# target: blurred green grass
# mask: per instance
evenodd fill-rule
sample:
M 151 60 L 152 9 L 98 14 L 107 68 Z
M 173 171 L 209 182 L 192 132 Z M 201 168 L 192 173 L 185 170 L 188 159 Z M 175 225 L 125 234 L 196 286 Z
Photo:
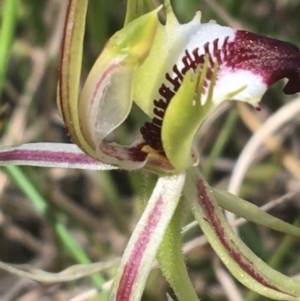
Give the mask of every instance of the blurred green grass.
M 107 173 L 10 167 L 1 171 L 0 178 L 1 199 L 0 208 L 4 216 L 0 226 L 0 245 L 6 246 L 0 249 L 0 261 L 34 263 L 38 258 L 41 267 L 53 271 L 60 270 L 76 262 L 101 261 L 121 256 L 129 236 L 143 209 L 155 181 L 155 176 L 142 173 L 112 172 Z M 54 0 L 0 0 L 0 113 L 2 145 L 38 141 L 58 141 L 69 142 L 69 137 L 58 115 L 56 107 L 56 88 L 61 28 L 66 1 Z M 202 22 L 213 19 L 225 25 L 228 20 L 258 33 L 300 44 L 300 1 L 238 0 L 210 1 L 191 0 L 187 1 L 172 1 L 180 21 L 185 22 L 190 20 L 199 8 L 202 12 Z M 233 164 L 251 134 L 235 112 L 221 116 L 201 141 L 199 147 L 203 156 L 203 168 L 212 183 L 227 183 L 232 168 L 218 168 L 218 158 Z M 118 1 L 91 0 L 88 14 L 83 67 L 83 78 L 85 77 L 107 39 L 123 25 L 126 3 Z M 264 162 L 251 170 L 243 186 L 244 196 L 260 205 L 285 193 L 292 179 L 279 160 L 269 155 Z M 190 273 L 199 294 L 204 300 L 224 300 L 224 293 L 217 281 L 211 263 L 212 253 L 206 245 L 186 254 Z M 63 285 L 51 291 L 35 286 L 17 291 L 11 300 L 21 300 L 35 291 L 35 300 L 42 300 L 48 296 L 55 300 L 74 295 L 93 286 L 100 286 L 104 281 L 112 278 L 113 270 L 101 276 L 95 275 L 92 285 L 89 280 Z M 242 228 L 241 237 L 261 256 L 267 260 L 274 255 L 284 236 L 247 224 Z M 118 141 L 129 144 L 139 133 L 139 128 L 146 119 L 138 108 L 134 108 L 125 124 L 112 137 Z M 292 268 L 300 265 L 297 250 L 299 242 L 292 241 L 276 261 L 277 267 L 287 273 L 297 271 Z M 154 271 L 148 282 L 144 300 L 164 300 L 164 291 L 169 288 L 158 271 Z M 269 115 L 286 101 L 279 84 L 265 95 L 263 102 Z M 296 220 L 299 215 L 299 207 L 290 204 L 273 213 L 290 222 Z M 20 281 L 0 272 L 3 285 L 0 284 L 0 296 L 9 296 L 9 287 Z M 50 263 L 43 256 L 43 244 L 52 248 L 53 256 Z M 191 232 L 184 238 L 185 242 L 200 234 L 198 229 Z M 215 3 L 221 7 L 221 13 L 211 7 Z M 266 300 L 252 295 L 250 300 Z M 11 235 L 12 228 L 18 231 L 19 235 Z M 32 241 L 40 243 L 39 247 L 33 247 Z M 186 215 L 186 222 L 190 221 L 190 216 Z

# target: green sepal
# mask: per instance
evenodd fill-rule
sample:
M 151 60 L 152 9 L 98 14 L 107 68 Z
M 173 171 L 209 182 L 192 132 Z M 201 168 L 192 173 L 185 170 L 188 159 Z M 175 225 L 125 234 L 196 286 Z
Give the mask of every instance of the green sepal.
M 160 6 L 152 11 L 138 18 L 131 22 L 119 31 L 114 34 L 109 41 L 106 46 L 104 51 L 109 51 L 113 55 L 124 55 L 132 57 L 135 61 L 137 59 L 139 63 L 142 63 L 149 53 L 152 46 L 153 42 L 159 22 L 157 14 L 162 6 Z
M 85 28 L 85 22 L 88 4 L 88 0 L 70 0 L 68 4 L 62 40 L 59 74 L 59 81 L 57 95 L 57 101 L 59 110 L 72 139 L 78 146 L 88 154 L 93 157 L 95 156 L 95 152 L 88 143 L 82 134 L 79 123 L 78 104 L 78 98 L 80 82 L 83 48 L 83 43 Z
M 213 189 L 213 193 L 220 207 L 246 219 L 247 220 L 255 223 L 283 233 L 289 234 L 300 237 L 300 228 L 285 222 L 265 212 L 255 205 L 236 196 L 226 191 L 215 189 Z

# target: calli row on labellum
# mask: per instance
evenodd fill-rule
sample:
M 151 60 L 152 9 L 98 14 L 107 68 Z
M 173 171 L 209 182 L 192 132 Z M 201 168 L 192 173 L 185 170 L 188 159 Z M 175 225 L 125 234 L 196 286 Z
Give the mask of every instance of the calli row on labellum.
M 300 50 L 292 44 L 265 37 L 249 32 L 218 25 L 214 22 L 201 24 L 199 11 L 192 21 L 186 24 L 179 24 L 169 3 L 166 3 L 167 16 L 165 25 L 160 23 L 157 15 L 159 8 L 134 20 L 118 32 L 108 41 L 94 65 L 85 83 L 78 101 L 77 96 L 78 90 L 68 85 L 68 81 L 63 80 L 73 69 L 80 68 L 81 58 L 76 66 L 68 66 L 69 61 L 65 59 L 69 54 L 70 49 L 78 53 L 78 40 L 83 39 L 83 30 L 75 35 L 71 34 L 77 28 L 71 27 L 65 31 L 61 64 L 60 105 L 63 117 L 74 140 L 88 154 L 101 161 L 128 169 L 135 169 L 144 166 L 153 169 L 182 170 L 198 163 L 197 155 L 193 150 L 193 140 L 196 133 L 205 117 L 215 106 L 228 99 L 244 101 L 256 106 L 269 86 L 283 78 L 287 78 L 288 82 L 284 89 L 285 93 L 292 94 L 300 91 Z M 128 147 L 106 143 L 104 139 L 125 120 L 129 113 L 133 100 L 152 120 L 141 128 L 142 139 Z M 71 1 L 68 15 L 79 14 L 73 9 L 76 1 Z M 84 20 L 75 20 L 74 24 L 78 24 Z

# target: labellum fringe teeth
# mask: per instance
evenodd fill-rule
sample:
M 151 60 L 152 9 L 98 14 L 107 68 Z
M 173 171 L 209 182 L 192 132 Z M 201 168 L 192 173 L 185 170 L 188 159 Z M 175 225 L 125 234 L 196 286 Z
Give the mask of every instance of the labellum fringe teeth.
M 155 150 L 162 153 L 164 152 L 161 138 L 161 128 L 166 110 L 171 100 L 180 87 L 182 83 L 184 76 L 188 70 L 196 70 L 197 67 L 203 67 L 205 54 L 208 56 L 208 68 L 203 85 L 201 88 L 204 101 L 211 78 L 214 62 L 218 62 L 219 70 L 216 83 L 218 91 L 226 95 L 236 89 L 235 85 L 247 86 L 247 89 L 239 95 L 239 100 L 246 101 L 253 99 L 259 99 L 268 88 L 280 79 L 286 78 L 289 80 L 283 90 L 287 94 L 292 94 L 300 92 L 300 52 L 298 47 L 290 43 L 262 36 L 246 31 L 236 29 L 233 39 L 228 35 L 213 40 L 204 44 L 201 53 L 197 47 L 192 46 L 193 50 L 185 50 L 184 54 L 180 62 L 173 66 L 172 71 L 173 77 L 168 73 L 166 73 L 166 84 L 162 84 L 159 89 L 159 93 L 161 97 L 158 101 L 154 99 L 154 108 L 153 112 L 155 116 L 152 121 L 145 123 L 141 129 L 141 133 L 146 143 Z M 252 104 L 259 110 L 258 103 Z
M 195 71 L 198 66 L 203 67 L 205 55 L 208 54 L 209 62 L 205 80 L 202 87 L 202 95 L 205 95 L 211 79 L 214 62 L 216 61 L 220 64 L 229 57 L 228 42 L 229 37 L 226 37 L 223 42 L 221 49 L 218 47 L 219 39 L 216 39 L 212 42 L 208 42 L 203 46 L 204 52 L 203 54 L 199 55 L 199 48 L 194 49 L 191 53 L 186 49 L 181 61 L 183 65 L 180 71 L 177 64 L 175 64 L 172 69 L 174 76 L 173 78 L 169 73 L 166 73 L 165 78 L 170 85 L 168 86 L 162 84 L 158 91 L 161 97 L 159 100 L 154 100 L 154 107 L 153 112 L 155 116 L 152 120 L 152 122 L 146 122 L 140 131 L 146 143 L 155 150 L 162 153 L 164 152 L 161 137 L 161 129 L 164 116 L 167 108 L 171 100 L 180 87 L 187 71 L 191 70 Z M 212 45 L 212 52 L 210 49 L 210 45 Z M 168 87 L 171 85 L 172 88 Z

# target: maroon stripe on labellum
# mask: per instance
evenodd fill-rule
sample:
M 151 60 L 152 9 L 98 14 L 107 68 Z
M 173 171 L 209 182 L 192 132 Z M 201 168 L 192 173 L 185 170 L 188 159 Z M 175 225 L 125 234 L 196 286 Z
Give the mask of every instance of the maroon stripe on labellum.
M 141 150 L 146 145 L 145 142 L 140 143 L 134 146 L 127 147 L 121 146 L 111 143 L 102 142 L 99 146 L 102 152 L 108 156 L 112 157 L 120 161 L 125 161 L 130 160 L 134 162 L 142 162 L 146 160 L 147 154 Z
M 199 204 L 205 212 L 206 217 L 207 221 L 213 228 L 215 232 L 222 244 L 225 248 L 230 256 L 244 271 L 259 283 L 265 286 L 278 292 L 283 293 L 295 297 L 295 296 L 286 292 L 282 291 L 277 287 L 269 282 L 270 281 L 255 270 L 254 264 L 241 253 L 238 249 L 233 241 L 227 239 L 224 228 L 222 226 L 215 212 L 216 208 L 212 203 L 207 193 L 205 185 L 203 181 L 199 180 L 197 183 L 198 196 Z
M 163 200 L 163 196 L 159 196 L 154 207 L 147 220 L 146 225 L 141 232 L 137 240 L 134 244 L 134 248 L 124 268 L 122 276 L 119 283 L 118 290 L 116 296 L 116 301 L 126 301 L 130 300 L 133 287 L 137 281 L 138 273 L 141 267 L 140 265 L 146 250 L 153 234 L 162 215 Z
M 262 76 L 266 84 L 270 86 L 279 80 L 285 78 L 289 80 L 283 90 L 287 94 L 292 94 L 300 92 L 300 53 L 298 47 L 291 43 L 270 38 L 262 36 L 246 31 L 238 30 L 236 32 L 235 39 L 227 44 L 225 52 L 228 53 L 226 60 L 226 65 L 233 69 L 237 69 L 248 70 Z

